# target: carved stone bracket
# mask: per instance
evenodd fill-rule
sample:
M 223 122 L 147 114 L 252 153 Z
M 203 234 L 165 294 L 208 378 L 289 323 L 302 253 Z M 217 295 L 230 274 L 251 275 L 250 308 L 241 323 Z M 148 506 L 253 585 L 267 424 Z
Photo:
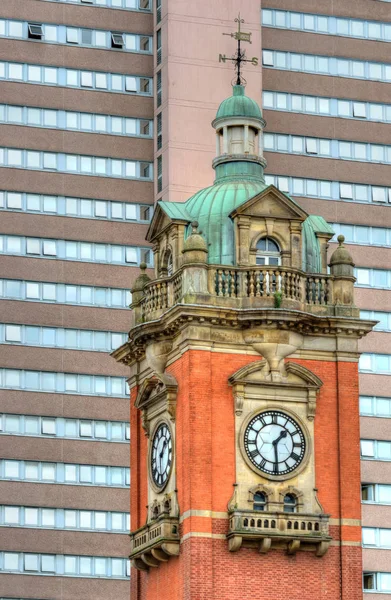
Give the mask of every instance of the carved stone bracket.
M 176 402 L 178 385 L 174 377 L 169 374 L 161 374 L 146 378 L 140 387 L 134 406 L 142 411 L 141 422 L 146 436 L 149 437 L 150 431 L 149 420 L 158 405 L 162 405 L 162 409 L 168 412 L 171 422 L 174 422 L 176 417 Z

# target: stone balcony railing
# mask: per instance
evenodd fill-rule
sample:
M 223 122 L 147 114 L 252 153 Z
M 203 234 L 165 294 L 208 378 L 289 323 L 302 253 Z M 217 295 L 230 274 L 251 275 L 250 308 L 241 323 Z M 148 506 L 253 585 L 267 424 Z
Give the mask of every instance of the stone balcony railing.
M 286 547 L 289 554 L 295 554 L 303 544 L 308 550 L 312 549 L 318 556 L 322 556 L 327 552 L 331 538 L 329 534 L 329 516 L 322 514 L 312 514 L 269 512 L 241 511 L 235 511 L 230 514 L 228 538 L 229 544 L 229 550 L 233 552 L 239 550 L 243 543 L 246 542 L 258 544 L 260 553 L 267 553 L 273 544 L 277 547 Z
M 178 269 L 171 277 L 161 278 L 148 282 L 142 290 L 133 295 L 133 310 L 135 325 L 157 319 L 168 309 L 177 304 L 193 304 L 235 308 L 278 308 L 298 310 L 321 315 L 333 315 L 337 314 L 345 316 L 358 316 L 358 311 L 353 305 L 350 299 L 345 303 L 346 294 L 340 299 L 341 278 L 325 274 L 310 274 L 294 268 L 279 266 L 230 267 L 211 265 L 187 264 Z M 346 282 L 353 291 L 354 278 L 349 277 Z
M 157 519 L 130 534 L 130 557 L 135 567 L 141 570 L 145 570 L 151 567 L 157 567 L 159 563 L 168 561 L 169 557 L 178 555 L 180 542 L 179 533 L 179 518 L 175 517 L 171 517 L 164 514 Z

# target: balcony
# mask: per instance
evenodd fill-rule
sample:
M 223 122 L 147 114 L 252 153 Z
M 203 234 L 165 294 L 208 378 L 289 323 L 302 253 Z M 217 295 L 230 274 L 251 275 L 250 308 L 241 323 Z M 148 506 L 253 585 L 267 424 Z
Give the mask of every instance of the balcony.
M 329 516 L 322 514 L 312 514 L 269 512 L 241 511 L 233 511 L 230 516 L 228 537 L 229 551 L 234 552 L 239 550 L 243 544 L 252 546 L 257 545 L 260 553 L 267 553 L 271 547 L 285 548 L 289 554 L 294 554 L 304 546 L 309 550 L 315 551 L 316 556 L 321 557 L 327 552 L 331 538 L 329 534 Z
M 140 570 L 147 570 L 151 567 L 158 567 L 161 562 L 167 562 L 170 556 L 177 556 L 179 553 L 179 546 L 180 542 L 179 533 L 179 517 L 171 517 L 164 514 L 157 519 L 130 534 L 130 559 L 132 560 L 133 566 Z
M 333 288 L 334 276 L 322 274 L 309 274 L 293 268 L 279 266 L 274 268 L 263 266 L 229 268 L 212 265 L 198 266 L 187 265 L 180 268 L 173 276 L 154 280 L 146 284 L 143 289 L 135 294 L 132 306 L 134 310 L 135 325 L 159 319 L 161 315 L 176 304 L 191 304 L 242 309 L 251 308 L 280 308 L 298 310 L 321 315 L 334 315 Z

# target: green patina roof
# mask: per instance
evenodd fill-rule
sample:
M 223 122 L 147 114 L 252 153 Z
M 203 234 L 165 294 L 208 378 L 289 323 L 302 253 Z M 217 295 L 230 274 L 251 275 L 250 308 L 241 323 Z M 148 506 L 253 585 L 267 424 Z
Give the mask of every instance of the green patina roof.
M 262 114 L 257 102 L 246 96 L 244 87 L 240 85 L 235 85 L 233 88 L 233 95 L 222 102 L 217 112 L 215 121 L 223 118 L 236 117 L 244 117 L 258 119 L 262 119 Z
M 316 234 L 319 233 L 334 235 L 334 231 L 331 226 L 327 223 L 323 217 L 314 215 L 309 215 L 302 225 L 302 236 L 303 270 L 310 273 L 318 273 L 322 271 L 322 268 L 319 242 Z
M 213 185 L 199 191 L 184 203 L 162 201 L 158 203 L 162 210 L 172 219 L 189 222 L 188 234 L 191 233 L 190 222 L 197 221 L 208 248 L 208 264 L 235 265 L 235 243 L 233 222 L 230 215 L 236 209 L 269 187 L 265 184 L 262 164 L 250 158 L 232 155 L 228 160 L 216 165 L 216 178 Z M 322 217 L 310 215 L 303 223 L 303 270 L 314 273 L 322 271 L 319 242 L 316 233 L 334 234 L 333 230 Z M 222 102 L 218 110 L 214 124 L 219 119 L 233 117 L 242 117 L 262 119 L 261 110 L 255 101 L 245 96 L 245 88 L 236 84 L 233 88 L 233 95 Z M 290 201 L 299 206 L 289 195 L 285 194 Z

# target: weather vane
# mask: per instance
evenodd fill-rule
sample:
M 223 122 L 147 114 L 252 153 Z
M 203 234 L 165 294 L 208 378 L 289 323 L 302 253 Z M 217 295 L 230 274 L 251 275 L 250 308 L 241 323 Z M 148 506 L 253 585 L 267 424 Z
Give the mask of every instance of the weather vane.
M 245 22 L 241 17 L 239 12 L 238 17 L 233 21 L 238 24 L 238 28 L 236 32 L 230 33 L 222 33 L 237 40 L 238 44 L 236 53 L 230 58 L 225 55 L 219 54 L 219 61 L 224 63 L 228 60 L 231 60 L 235 64 L 236 78 L 236 85 L 241 85 L 246 83 L 246 82 L 242 75 L 242 63 L 248 62 L 255 66 L 258 66 L 258 58 L 254 57 L 250 59 L 246 59 L 246 51 L 241 49 L 241 42 L 247 42 L 251 44 L 251 33 L 241 31 L 241 24 Z

